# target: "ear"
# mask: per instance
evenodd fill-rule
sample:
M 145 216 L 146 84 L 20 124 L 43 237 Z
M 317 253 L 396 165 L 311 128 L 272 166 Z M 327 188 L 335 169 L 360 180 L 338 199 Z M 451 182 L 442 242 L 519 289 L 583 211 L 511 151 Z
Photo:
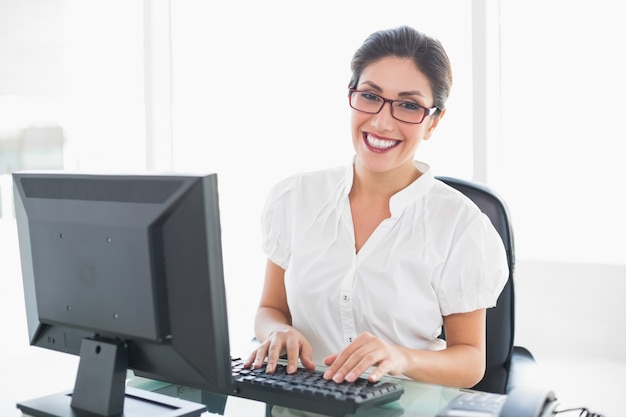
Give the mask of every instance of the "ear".
M 438 125 L 440 121 L 443 117 L 445 115 L 446 109 L 443 109 L 437 117 L 432 117 L 430 120 L 430 124 L 425 132 L 423 139 L 424 140 L 428 140 L 431 136 Z

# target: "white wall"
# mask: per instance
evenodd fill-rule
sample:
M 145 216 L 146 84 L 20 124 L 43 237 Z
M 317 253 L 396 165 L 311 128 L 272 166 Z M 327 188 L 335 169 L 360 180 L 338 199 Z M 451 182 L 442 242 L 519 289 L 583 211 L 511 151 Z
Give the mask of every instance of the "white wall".
M 578 357 L 587 360 L 609 360 L 626 362 L 626 334 L 623 330 L 626 316 L 626 304 L 623 300 L 623 294 L 626 294 L 626 266 L 583 263 L 571 263 L 521 260 L 517 263 L 515 284 L 516 294 L 516 344 L 529 348 L 540 361 L 556 357 L 573 359 Z M 574 362 L 571 369 L 576 369 Z

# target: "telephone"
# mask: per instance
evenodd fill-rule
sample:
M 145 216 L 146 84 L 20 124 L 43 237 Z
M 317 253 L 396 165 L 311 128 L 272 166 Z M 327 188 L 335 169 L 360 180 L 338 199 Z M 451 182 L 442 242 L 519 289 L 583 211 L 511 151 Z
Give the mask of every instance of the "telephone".
M 439 413 L 437 417 L 546 417 L 553 416 L 557 403 L 554 392 L 547 390 L 535 388 L 517 388 L 512 390 L 507 394 L 500 394 L 475 391 L 465 391 L 449 403 L 447 407 Z
M 534 388 L 516 388 L 509 393 L 500 412 L 499 417 L 547 417 L 553 415 L 557 404 L 556 397 L 553 391 Z

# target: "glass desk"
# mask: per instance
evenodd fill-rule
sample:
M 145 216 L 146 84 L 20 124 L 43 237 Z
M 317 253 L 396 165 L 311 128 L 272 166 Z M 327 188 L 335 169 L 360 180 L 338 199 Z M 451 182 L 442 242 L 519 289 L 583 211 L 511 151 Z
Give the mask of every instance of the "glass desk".
M 226 396 L 204 392 L 186 387 L 172 385 L 138 377 L 129 380 L 128 385 L 139 388 L 205 404 L 209 410 L 201 416 L 250 417 L 312 417 L 321 415 L 304 411 L 269 405 L 264 403 L 236 397 Z M 452 388 L 428 384 L 402 379 L 396 379 L 404 386 L 405 392 L 399 400 L 379 407 L 368 408 L 352 415 L 356 417 L 396 417 L 400 416 L 423 417 L 435 417 L 439 411 L 443 410 L 450 401 L 460 394 L 461 390 Z

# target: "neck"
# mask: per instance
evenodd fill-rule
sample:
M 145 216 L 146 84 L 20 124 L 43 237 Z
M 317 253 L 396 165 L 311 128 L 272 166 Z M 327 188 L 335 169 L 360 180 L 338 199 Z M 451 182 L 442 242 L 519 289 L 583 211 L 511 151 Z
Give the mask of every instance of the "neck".
M 363 193 L 375 198 L 389 198 L 415 181 L 421 174 L 412 162 L 398 167 L 390 171 L 378 172 L 371 171 L 361 165 L 357 159 L 354 165 L 354 179 L 351 193 Z

